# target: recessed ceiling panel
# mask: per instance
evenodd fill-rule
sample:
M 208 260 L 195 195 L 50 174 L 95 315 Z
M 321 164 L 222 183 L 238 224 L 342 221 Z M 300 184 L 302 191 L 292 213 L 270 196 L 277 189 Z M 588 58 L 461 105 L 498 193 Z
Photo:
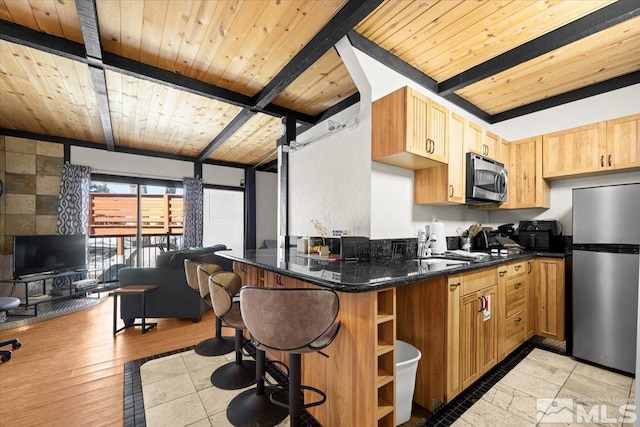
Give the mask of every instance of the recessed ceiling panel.
M 106 72 L 106 78 L 115 145 L 196 157 L 242 108 L 175 89 L 162 85 L 113 72 Z
M 76 7 L 75 2 L 71 0 L 39 0 L 35 1 L 17 0 L 0 0 L 0 19 L 20 25 L 31 29 L 63 38 L 79 43 L 83 43 L 83 39 Z
M 439 82 L 443 81 L 492 58 L 610 4 L 613 1 L 555 1 L 521 0 L 476 1 L 443 0 L 439 1 L 387 1 L 356 28 L 358 32 Z
M 310 67 L 299 77 L 293 82 L 274 100 L 274 104 L 290 109 L 303 112 L 310 115 L 317 115 L 358 91 L 346 67 L 334 49 L 331 49 Z
M 0 42 L 0 127 L 93 142 L 104 142 L 103 132 L 90 73 L 86 65 L 37 50 L 3 41 Z
M 259 113 L 256 114 L 217 150 L 208 159 L 215 160 L 233 162 L 254 165 L 264 164 L 277 158 L 277 150 L 276 143 L 280 136 L 281 120 L 275 117 Z
M 134 0 L 128 1 L 96 0 L 103 48 L 112 53 L 197 79 L 248 95 L 253 95 L 260 91 L 329 20 L 345 4 L 345 0 L 312 1 L 308 0 L 232 1 L 180 1 L 166 0 L 144 1 Z
M 455 92 L 490 114 L 495 114 L 550 97 L 640 70 L 640 16 L 632 19 L 524 63 Z

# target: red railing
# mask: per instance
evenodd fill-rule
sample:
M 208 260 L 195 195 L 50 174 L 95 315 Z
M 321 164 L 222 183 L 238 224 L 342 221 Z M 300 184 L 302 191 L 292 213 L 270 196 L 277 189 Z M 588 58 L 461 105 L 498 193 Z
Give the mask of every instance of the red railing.
M 138 212 L 137 194 L 91 193 L 90 198 L 90 206 L 89 231 L 91 236 L 133 236 L 137 234 Z M 183 234 L 183 195 L 165 194 L 142 194 L 141 199 L 141 227 L 143 235 L 160 234 Z

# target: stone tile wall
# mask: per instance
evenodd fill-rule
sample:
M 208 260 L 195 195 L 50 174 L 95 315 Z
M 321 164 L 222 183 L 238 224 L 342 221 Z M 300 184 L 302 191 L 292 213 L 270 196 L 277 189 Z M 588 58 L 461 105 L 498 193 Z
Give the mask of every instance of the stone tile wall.
M 64 149 L 62 144 L 31 140 L 5 136 L 1 146 L 2 147 L 0 160 L 4 171 L 4 193 L 1 198 L 0 211 L 2 215 L 0 222 L 3 226 L 3 230 L 0 236 L 0 251 L 4 254 L 12 254 L 13 236 L 17 235 L 44 234 L 56 234 L 57 201 L 64 158 Z

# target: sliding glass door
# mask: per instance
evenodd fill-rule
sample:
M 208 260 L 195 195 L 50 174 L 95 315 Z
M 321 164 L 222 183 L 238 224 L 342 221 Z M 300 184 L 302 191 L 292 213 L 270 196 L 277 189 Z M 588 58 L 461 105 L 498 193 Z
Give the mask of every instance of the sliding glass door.
M 92 180 L 91 187 L 89 244 L 89 263 L 93 276 L 103 282 L 118 281 L 118 270 L 125 267 L 154 267 L 157 254 L 161 251 L 177 249 L 181 247 L 183 229 L 182 208 L 182 189 L 176 186 L 182 184 L 172 182 L 165 184 L 145 183 L 131 178 L 127 180 L 118 177 L 117 182 L 108 179 Z

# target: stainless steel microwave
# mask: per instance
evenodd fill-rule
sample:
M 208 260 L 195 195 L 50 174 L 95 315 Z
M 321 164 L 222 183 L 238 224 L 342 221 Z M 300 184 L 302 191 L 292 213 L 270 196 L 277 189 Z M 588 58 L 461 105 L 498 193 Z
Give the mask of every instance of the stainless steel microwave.
M 508 174 L 503 164 L 488 158 L 472 153 L 467 153 L 466 158 L 466 204 L 475 204 L 500 203 L 506 201 L 508 182 Z

